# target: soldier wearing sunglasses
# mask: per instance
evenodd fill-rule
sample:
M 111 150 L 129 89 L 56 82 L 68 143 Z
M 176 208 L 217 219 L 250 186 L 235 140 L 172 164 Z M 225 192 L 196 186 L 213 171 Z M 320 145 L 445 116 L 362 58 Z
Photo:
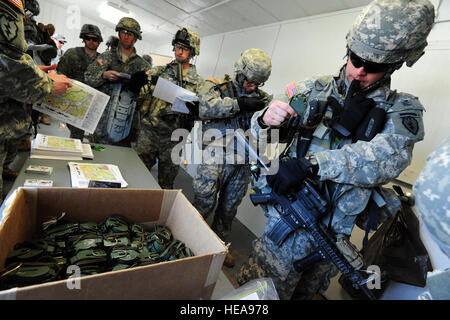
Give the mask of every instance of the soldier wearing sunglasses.
M 315 179 L 330 208 L 320 221 L 336 241 L 344 256 L 354 259 L 349 237 L 355 224 L 367 232 L 374 231 L 377 225 L 395 214 L 401 203 L 391 189 L 381 187 L 400 174 L 411 162 L 414 144 L 424 138 L 422 115 L 423 108 L 418 99 L 412 95 L 391 90 L 390 82 L 392 73 L 404 64 L 410 67 L 423 55 L 427 37 L 433 25 L 435 16 L 433 4 L 427 0 L 375 0 L 365 7 L 347 35 L 347 60 L 337 75 L 320 77 L 287 85 L 286 90 L 264 110 L 256 112 L 252 119 L 252 129 L 258 136 L 272 128 L 280 128 L 280 138 L 286 139 L 288 148 L 282 153 L 278 174 L 260 177 L 258 186 L 264 194 L 272 191 L 283 196 L 298 189 L 305 178 Z M 237 282 L 241 285 L 256 277 L 271 277 L 281 299 L 310 299 L 326 290 L 332 277 L 337 274 L 337 268 L 328 260 L 317 262 L 308 269 L 297 272 L 292 263 L 308 256 L 317 249 L 305 229 L 299 228 L 290 234 L 279 246 L 267 236 L 276 230 L 280 215 L 274 206 L 268 205 L 263 208 L 268 218 L 263 236 L 255 240 L 249 260 L 242 268 Z M 299 109 L 299 115 L 289 104 L 294 97 L 304 99 L 305 110 Z
M 97 50 L 100 44 L 103 40 L 100 29 L 96 25 L 88 24 L 84 24 L 81 29 L 79 37 L 83 41 L 84 46 L 77 47 L 68 49 L 60 59 L 57 69 L 58 72 L 65 75 L 70 78 L 84 83 L 84 74 L 89 64 L 95 61 L 95 60 L 99 54 Z M 68 124 L 67 125 L 71 133 L 70 137 L 83 140 L 84 134 L 83 130 Z

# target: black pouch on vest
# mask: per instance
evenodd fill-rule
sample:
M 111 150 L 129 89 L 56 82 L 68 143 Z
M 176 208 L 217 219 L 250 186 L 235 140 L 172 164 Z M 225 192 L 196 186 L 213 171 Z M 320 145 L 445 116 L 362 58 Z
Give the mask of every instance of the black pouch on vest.
M 368 141 L 372 140 L 375 135 L 379 133 L 383 128 L 385 123 L 386 113 L 384 109 L 373 107 L 365 117 L 363 121 L 359 124 L 355 132 L 355 139 L 358 140 Z

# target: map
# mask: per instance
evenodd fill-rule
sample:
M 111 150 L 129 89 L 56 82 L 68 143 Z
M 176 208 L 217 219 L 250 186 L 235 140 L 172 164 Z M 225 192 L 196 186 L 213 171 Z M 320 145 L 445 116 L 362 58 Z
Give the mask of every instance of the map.
M 110 98 L 108 95 L 74 79 L 70 79 L 72 87 L 68 88 L 66 92 L 60 95 L 54 96 L 47 96 L 42 103 L 34 103 L 33 109 L 50 116 L 62 122 L 70 124 L 88 133 L 94 132 L 101 117 Z
M 59 148 L 71 149 L 75 149 L 78 147 L 74 139 L 58 137 L 54 136 L 47 136 L 47 145 L 48 147 Z
M 119 183 L 122 188 L 128 187 L 128 183 L 124 180 L 121 174 L 118 166 L 110 164 L 98 164 L 84 163 L 68 162 L 69 167 L 71 176 L 71 183 L 72 187 L 77 188 L 85 188 L 89 187 L 89 181 L 102 181 L 115 182 Z
M 107 181 L 108 180 L 116 180 L 116 176 L 115 175 L 110 169 L 107 165 L 99 164 L 91 164 L 87 165 L 79 164 L 79 166 L 83 173 L 86 179 L 91 180 Z
M 77 118 L 84 118 L 91 103 L 94 95 L 86 91 L 74 84 L 72 87 L 68 88 L 64 94 L 55 96 L 50 95 L 45 99 L 45 103 L 53 107 L 71 115 Z

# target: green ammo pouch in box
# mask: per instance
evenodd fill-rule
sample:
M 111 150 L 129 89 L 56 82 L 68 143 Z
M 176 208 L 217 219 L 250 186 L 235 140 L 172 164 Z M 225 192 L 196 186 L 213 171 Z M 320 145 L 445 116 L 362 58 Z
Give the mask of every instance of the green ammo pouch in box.
M 156 226 L 155 225 L 154 230 L 151 234 L 146 237 L 146 245 L 149 251 L 154 252 L 161 254 L 171 242 L 172 240 L 172 235 L 171 231 L 167 228 L 162 226 Z
M 103 249 L 88 249 L 84 250 L 79 251 L 73 256 L 69 259 L 69 263 L 73 265 L 78 265 L 78 266 L 82 265 L 91 264 L 101 264 L 106 263 L 108 259 L 107 254 Z
M 134 248 L 133 247 L 125 246 L 116 246 L 111 248 L 109 255 L 110 259 L 113 263 L 128 264 L 132 264 L 136 262 L 140 259 L 140 252 Z
M 102 225 L 103 231 L 105 233 L 118 233 L 129 232 L 129 224 L 127 220 L 122 216 L 116 214 L 112 215 L 111 215 L 106 218 Z
M 129 246 L 131 242 L 129 238 L 128 237 L 128 232 L 123 232 L 121 233 L 111 233 L 103 236 L 103 243 L 104 247 L 123 246 Z
M 94 233 L 88 233 L 84 234 L 71 236 L 68 240 L 68 250 L 74 251 L 77 252 L 80 250 L 99 248 L 102 247 L 103 243 L 103 238 L 102 234 Z
M 14 250 L 9 253 L 7 258 L 5 262 L 5 265 L 15 262 L 28 262 L 37 261 L 41 257 L 45 255 L 52 255 L 58 253 L 56 249 L 55 243 L 52 241 L 47 241 L 40 239 L 41 240 L 28 241 L 21 243 L 15 245 Z
M 93 233 L 100 234 L 101 232 L 101 228 L 97 223 L 93 222 L 85 222 L 83 223 L 79 223 L 79 233 L 83 233 L 81 234 L 87 233 L 91 234 Z
M 61 266 L 55 263 L 41 262 L 20 262 L 11 264 L 0 272 L 0 290 L 36 284 L 58 280 Z

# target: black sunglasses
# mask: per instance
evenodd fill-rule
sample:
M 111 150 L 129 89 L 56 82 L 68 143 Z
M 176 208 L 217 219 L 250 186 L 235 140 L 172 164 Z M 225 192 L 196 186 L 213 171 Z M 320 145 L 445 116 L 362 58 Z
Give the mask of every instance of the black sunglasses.
M 86 36 L 83 38 L 87 41 L 90 40 L 96 42 L 98 42 L 99 41 L 97 37 L 94 37 Z
M 351 62 L 355 68 L 365 67 L 364 68 L 365 72 L 368 73 L 376 73 L 387 72 L 390 68 L 394 67 L 390 64 L 380 64 L 368 61 L 361 58 L 351 51 L 349 51 L 349 55 Z

